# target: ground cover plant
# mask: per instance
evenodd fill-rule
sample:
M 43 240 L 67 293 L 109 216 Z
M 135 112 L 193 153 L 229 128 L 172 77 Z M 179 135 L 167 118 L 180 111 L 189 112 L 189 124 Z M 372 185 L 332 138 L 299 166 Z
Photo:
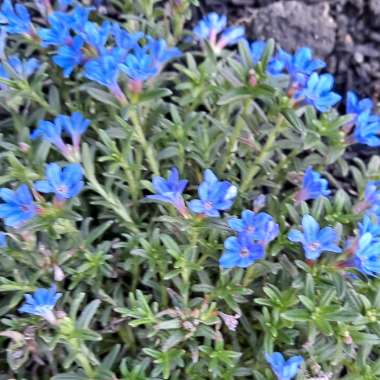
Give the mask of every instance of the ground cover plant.
M 244 27 L 228 25 L 226 16 L 210 13 L 193 26 L 190 15 L 197 1 L 115 1 L 112 18 L 96 1 L 86 5 L 67 0 L 18 3 L 4 0 L 0 7 L 1 165 L 0 214 L 2 229 L 0 236 L 1 348 L 0 379 L 107 380 L 200 379 L 326 379 L 367 380 L 380 378 L 380 294 L 378 290 L 380 269 L 380 159 L 376 155 L 366 162 L 347 154 L 353 145 L 380 147 L 380 120 L 370 99 L 362 99 L 352 91 L 342 96 L 334 91 L 334 78 L 324 70 L 325 65 L 307 46 L 288 53 L 270 41 L 246 41 Z M 344 103 L 345 115 L 336 111 Z

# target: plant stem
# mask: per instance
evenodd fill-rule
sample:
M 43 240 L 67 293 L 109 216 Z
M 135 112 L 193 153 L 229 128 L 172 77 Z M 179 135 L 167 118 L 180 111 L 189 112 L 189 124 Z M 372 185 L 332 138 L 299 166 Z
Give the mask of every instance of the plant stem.
M 259 155 L 255 160 L 250 168 L 243 181 L 240 190 L 243 194 L 251 185 L 252 181 L 256 175 L 260 170 L 262 164 L 268 157 L 273 147 L 273 145 L 276 139 L 281 132 L 285 125 L 284 121 L 284 117 L 281 113 L 277 119 L 275 127 L 271 132 L 268 137 L 266 142 Z
M 243 279 L 243 286 L 247 288 L 253 279 L 255 274 L 255 266 L 253 265 L 251 265 L 247 270 Z
M 242 129 L 243 129 L 245 125 L 244 121 L 241 116 L 238 116 L 235 123 L 235 127 L 229 139 L 223 161 L 222 162 L 219 171 L 222 172 L 225 170 L 233 154 L 234 148 L 239 137 Z
M 82 367 L 89 379 L 94 379 L 95 374 L 86 356 L 81 353 L 80 353 L 78 354 L 77 354 L 76 358 Z
M 138 184 L 133 175 L 133 173 L 129 165 L 125 160 L 122 164 L 123 169 L 128 181 L 129 188 L 132 200 L 135 202 L 139 199 L 139 189 Z
M 132 121 L 135 133 L 136 136 L 143 149 L 147 159 L 149 165 L 154 175 L 159 176 L 159 168 L 158 164 L 157 155 L 154 150 L 151 144 L 147 141 L 141 124 L 138 116 L 135 110 L 131 110 L 130 117 Z

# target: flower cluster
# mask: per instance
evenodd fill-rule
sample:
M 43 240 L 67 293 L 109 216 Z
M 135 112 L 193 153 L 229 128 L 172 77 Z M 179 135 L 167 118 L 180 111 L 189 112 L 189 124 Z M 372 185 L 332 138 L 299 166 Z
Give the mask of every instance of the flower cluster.
M 84 118 L 80 112 L 74 112 L 71 116 L 63 115 L 58 115 L 53 122 L 44 120 L 39 121 L 38 126 L 31 134 L 30 137 L 33 140 L 40 138 L 54 145 L 67 159 L 75 161 L 78 157 L 80 149 L 80 140 L 82 135 L 87 129 L 90 124 L 89 120 Z M 72 145 L 65 144 L 62 135 L 63 133 L 67 134 L 70 138 L 72 142 Z
M 7 60 L 0 64 L 0 78 L 5 79 L 9 79 L 13 76 L 18 79 L 27 80 L 30 76 L 34 74 L 39 67 L 41 63 L 35 58 L 31 58 L 26 60 L 22 60 L 16 56 L 10 56 Z
M 326 67 L 326 63 L 322 60 L 313 58 L 313 54 L 310 48 L 304 47 L 297 50 L 293 55 L 279 48 L 277 54 L 268 63 L 267 71 L 268 75 L 275 77 L 282 74 L 288 74 L 290 79 L 289 94 L 293 98 L 295 102 L 313 105 L 319 112 L 327 112 L 340 101 L 343 97 L 332 90 L 334 85 L 334 79 L 332 75 L 327 73 L 319 75 L 317 71 Z M 353 122 L 355 128 L 352 134 L 347 140 L 347 142 L 354 142 L 374 147 L 380 146 L 380 116 L 373 113 L 374 106 L 372 100 L 368 98 L 360 100 L 353 91 L 349 91 L 346 96 L 346 112 L 352 116 Z M 252 61 L 255 65 L 259 63 L 263 57 L 264 52 L 268 44 L 263 41 L 255 41 L 251 43 L 246 42 L 250 50 Z
M 36 1 L 33 10 L 42 13 L 35 27 L 26 6 L 3 0 L 0 13 L 0 95 L 7 100 L 17 91 L 17 100 L 9 110 L 7 105 L 0 154 L 10 161 L 1 180 L 9 186 L 0 190 L 0 254 L 5 258 L 3 286 L 9 309 L 19 300 L 23 289 L 31 289 L 17 311 L 44 319 L 29 318 L 19 323 L 15 314 L 3 319 L 4 337 L 36 335 L 31 341 L 33 352 L 43 352 L 43 344 L 71 353 L 67 367 L 54 361 L 61 356 L 58 351 L 49 356 L 52 368 L 38 369 L 39 376 L 63 378 L 77 373 L 89 379 L 104 371 L 102 352 L 109 352 L 109 342 L 117 342 L 128 324 L 127 340 L 135 335 L 136 350 L 122 363 L 123 349 L 116 344 L 110 356 L 114 363 L 105 369 L 107 378 L 185 378 L 201 376 L 207 367 L 206 378 L 263 377 L 294 380 L 306 366 L 304 377 L 317 376 L 334 367 L 334 376 L 357 377 L 369 369 L 377 353 L 359 356 L 376 342 L 379 303 L 376 286 L 380 272 L 380 181 L 375 180 L 380 164 L 375 160 L 367 167 L 357 159 L 346 163 L 342 152 L 350 142 L 380 146 L 380 117 L 374 114 L 371 99 L 360 100 L 352 91 L 347 94 L 347 117 L 340 117 L 333 109 L 342 97 L 333 91 L 334 79 L 329 73 L 319 73 L 327 65 L 306 46 L 291 54 L 279 48 L 271 59 L 272 42 L 245 40 L 243 27 L 227 27 L 227 18 L 211 12 L 196 24 L 192 34 L 204 49 L 202 54 L 186 52 L 187 63 L 175 65 L 167 82 L 164 74 L 157 82 L 164 87 L 141 94 L 168 62 L 181 54 L 180 50 L 144 33 L 128 30 L 153 30 L 155 18 L 168 41 L 186 42 L 179 31 L 187 21 L 187 2 L 173 1 L 173 21 L 158 2 L 151 21 L 143 18 L 152 11 L 148 2 L 139 1 L 138 17 L 126 18 L 125 28 L 108 17 L 101 23 L 102 15 L 74 0 Z M 360 189 L 363 177 L 371 178 L 354 208 L 351 199 L 357 189 L 341 179 L 351 170 Z M 5 52 L 21 45 L 38 57 L 25 59 Z M 156 218 L 148 202 L 158 202 L 161 210 L 169 204 L 171 215 Z M 81 215 L 70 210 L 83 188 L 86 173 L 89 191 L 81 196 Z M 41 289 L 37 284 L 63 281 L 72 293 L 60 294 L 55 285 Z M 24 378 L 38 357 L 26 358 L 17 376 Z M 154 174 L 176 161 L 184 172 L 172 167 L 166 178 Z M 71 308 L 67 316 L 55 308 L 61 296 Z M 23 355 L 18 344 L 9 343 L 9 358 Z M 105 86 L 125 107 L 119 107 L 97 85 Z M 239 42 L 239 55 L 222 50 Z M 63 77 L 56 78 L 44 69 L 54 67 Z M 16 34 L 7 48 L 4 33 Z M 325 358 L 335 351 L 339 352 L 337 362 Z M 82 99 L 83 87 L 95 96 Z M 81 145 L 91 124 L 91 135 L 86 144 Z M 47 320 L 50 331 L 39 338 Z M 9 132 L 13 119 L 17 129 Z M 295 260 L 294 251 L 305 261 Z M 53 66 L 43 54 L 52 56 Z M 121 1 L 114 9 L 124 9 Z M 313 369 L 319 363 L 323 371 Z M 133 1 L 124 8 L 134 7 Z
M 45 193 L 55 193 L 55 201 L 63 201 L 75 197 L 81 190 L 83 186 L 83 175 L 81 166 L 78 164 L 70 164 L 61 169 L 57 163 L 47 164 L 46 173 L 46 180 L 37 181 L 33 187 L 33 191 Z M 43 212 L 41 208 L 36 202 L 30 190 L 27 185 L 22 184 L 15 190 L 4 188 L 0 188 L 0 199 L 4 202 L 0 204 L 0 216 L 4 221 L 5 225 L 14 228 L 21 228 L 27 222 L 33 219 L 38 213 Z
M 358 236 L 354 240 L 349 242 L 349 251 L 353 254 L 352 257 L 347 260 L 346 265 L 352 267 L 369 276 L 380 276 L 380 221 L 379 217 L 380 205 L 380 197 L 379 182 L 369 181 L 366 186 L 364 194 L 364 199 L 355 206 L 355 211 L 360 213 L 364 211 L 365 213 L 363 219 L 358 226 Z
M 237 194 L 237 187 L 226 181 L 220 181 L 211 170 L 207 169 L 204 174 L 204 180 L 198 188 L 198 192 L 200 199 L 194 199 L 189 202 L 189 206 L 190 210 L 197 214 L 210 217 L 220 217 L 220 211 L 225 211 L 230 209 Z M 189 213 L 184 200 L 182 194 L 187 185 L 188 181 L 179 179 L 178 169 L 172 167 L 167 180 L 156 175 L 153 179 L 153 188 L 156 194 L 147 196 L 147 198 L 156 200 L 171 204 L 179 211 L 181 215 L 187 217 Z
M 181 55 L 180 49 L 174 48 L 169 48 L 164 40 L 147 36 L 140 32 L 130 33 L 118 24 L 106 21 L 100 25 L 88 19 L 93 8 L 77 5 L 69 12 L 66 6 L 51 12 L 48 17 L 49 26 L 35 30 L 31 23 L 31 19 L 27 9 L 22 5 L 18 4 L 13 8 L 11 1 L 6 0 L 1 8 L 0 19 L 7 23 L 6 29 L 8 33 L 21 33 L 39 38 L 42 47 L 54 47 L 56 51 L 52 61 L 62 69 L 64 77 L 68 77 L 78 66 L 83 68 L 82 75 L 89 79 L 107 87 L 121 103 L 126 104 L 126 97 L 119 85 L 119 75 L 124 72 L 128 80 L 128 87 L 133 92 L 140 92 L 145 81 L 157 75 L 166 62 Z
M 310 48 L 304 47 L 297 50 L 293 55 L 281 49 L 278 52 L 268 63 L 267 71 L 268 75 L 275 77 L 282 74 L 289 74 L 290 83 L 288 92 L 293 98 L 295 102 L 313 105 L 319 112 L 327 112 L 341 100 L 341 96 L 333 91 L 334 79 L 331 74 L 325 74 L 319 75 L 317 71 L 325 67 L 326 63 L 322 60 L 313 58 L 313 54 Z M 248 43 L 253 64 L 258 64 L 262 58 L 267 45 L 265 41 L 257 41 Z
M 81 113 L 75 112 L 70 116 L 60 115 L 55 118 L 54 122 L 46 121 L 40 121 L 37 128 L 31 133 L 31 138 L 35 139 L 40 137 L 44 140 L 52 144 L 67 158 L 72 160 L 78 156 L 80 148 L 80 139 L 90 123 Z M 63 169 L 56 163 L 51 163 L 46 166 L 46 179 L 38 181 L 33 185 L 33 192 L 40 202 L 41 198 L 39 194 L 37 197 L 37 192 L 46 193 L 53 193 L 55 203 L 59 204 L 78 195 L 83 187 L 83 171 L 81 165 L 77 163 L 66 165 Z M 42 208 L 35 201 L 31 191 L 26 184 L 22 184 L 15 190 L 4 188 L 0 189 L 0 199 L 4 202 L 0 204 L 0 216 L 4 221 L 5 225 L 15 228 L 21 228 L 27 222 L 33 219 L 37 214 L 42 212 Z M 69 135 L 72 141 L 72 145 L 65 144 L 62 135 L 63 131 Z
M 380 116 L 373 114 L 373 102 L 368 98 L 360 100 L 354 92 L 350 91 L 347 93 L 346 112 L 352 116 L 355 127 L 352 136 L 353 141 L 373 147 L 377 147 L 380 146 Z
M 241 215 L 241 219 L 235 217 L 228 219 L 228 224 L 231 229 L 238 233 L 237 237 L 228 237 L 224 243 L 224 251 L 219 263 L 224 268 L 241 267 L 245 268 L 251 265 L 256 261 L 263 258 L 265 254 L 265 249 L 268 244 L 278 236 L 279 232 L 279 225 L 275 223 L 271 215 L 264 212 L 256 213 L 250 210 L 244 210 Z
M 219 262 L 221 266 L 225 268 L 240 267 L 246 268 L 259 259 L 264 257 L 266 246 L 279 235 L 279 227 L 270 215 L 264 212 L 256 213 L 250 210 L 243 210 L 241 219 L 234 217 L 229 219 L 228 223 L 231 229 L 238 233 L 237 237 L 232 236 L 227 238 L 224 244 L 225 248 L 224 252 Z M 220 181 L 211 170 L 207 169 L 204 174 L 204 181 L 199 185 L 198 190 L 199 199 L 193 199 L 188 204 L 190 210 L 195 214 L 210 217 L 221 217 L 221 211 L 228 211 L 232 206 L 237 194 L 237 187 L 226 181 Z M 185 217 L 189 217 L 189 212 L 185 204 L 182 194 L 188 182 L 187 180 L 180 180 L 177 169 L 173 168 L 170 172 L 169 176 L 167 180 L 161 177 L 153 177 L 153 188 L 156 194 L 147 196 L 147 198 L 156 200 L 171 204 Z

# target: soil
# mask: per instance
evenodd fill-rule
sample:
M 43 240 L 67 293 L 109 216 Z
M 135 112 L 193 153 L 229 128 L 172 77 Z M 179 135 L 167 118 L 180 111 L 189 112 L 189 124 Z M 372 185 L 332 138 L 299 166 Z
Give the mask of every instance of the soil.
M 380 98 L 380 0 L 288 0 L 227 0 L 223 1 L 211 0 L 201 0 L 201 13 L 206 13 L 210 11 L 227 14 L 231 23 L 245 25 L 248 37 L 252 40 L 274 38 L 278 44 L 286 50 L 291 51 L 303 46 L 310 46 L 319 57 L 325 59 L 328 64 L 327 70 L 335 75 L 338 91 L 342 94 L 351 89 L 363 96 L 369 96 L 378 102 Z

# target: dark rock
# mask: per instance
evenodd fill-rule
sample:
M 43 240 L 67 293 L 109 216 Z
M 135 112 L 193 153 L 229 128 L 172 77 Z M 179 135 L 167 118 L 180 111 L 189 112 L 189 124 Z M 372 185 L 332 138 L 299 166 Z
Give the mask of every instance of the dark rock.
M 380 0 L 370 0 L 369 2 L 370 20 L 372 26 L 378 28 L 380 27 Z
M 374 15 L 379 16 L 380 14 L 380 0 L 370 0 L 369 5 L 370 10 Z
M 329 13 L 329 4 L 325 2 L 314 5 L 309 5 L 296 1 L 289 1 L 287 2 L 277 2 L 270 5 L 253 11 L 253 17 L 252 33 L 255 38 L 265 39 L 274 38 L 285 50 L 292 51 L 303 46 L 308 46 L 312 48 L 316 55 L 324 58 L 332 52 L 335 44 L 336 28 L 336 24 Z

